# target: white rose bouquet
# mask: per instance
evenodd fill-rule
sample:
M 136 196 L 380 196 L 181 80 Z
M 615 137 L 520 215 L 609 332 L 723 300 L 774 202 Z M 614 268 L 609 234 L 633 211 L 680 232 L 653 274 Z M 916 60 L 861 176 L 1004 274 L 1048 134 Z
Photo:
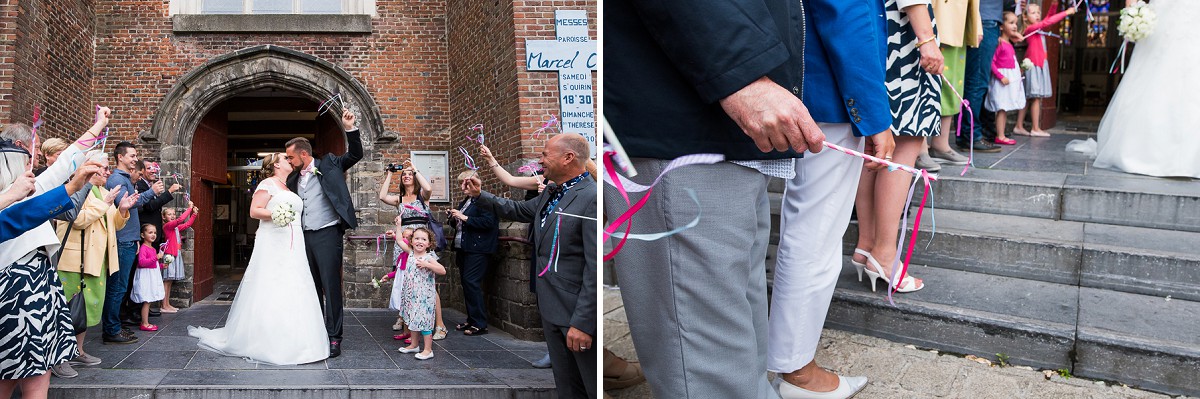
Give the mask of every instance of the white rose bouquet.
M 1156 15 L 1150 6 L 1143 1 L 1139 1 L 1132 6 L 1122 9 L 1120 13 L 1120 19 L 1117 32 L 1129 42 L 1136 42 L 1147 37 L 1152 34 L 1156 25 Z
M 290 203 L 282 202 L 277 205 L 272 211 L 272 220 L 274 224 L 280 227 L 284 227 L 287 226 L 296 220 L 296 213 L 291 204 Z
M 168 254 L 164 254 L 161 261 L 164 267 L 173 263 L 175 259 L 172 255 Z
M 1024 58 L 1020 65 L 1022 70 L 1029 70 L 1034 68 L 1034 64 L 1033 63 L 1029 58 Z

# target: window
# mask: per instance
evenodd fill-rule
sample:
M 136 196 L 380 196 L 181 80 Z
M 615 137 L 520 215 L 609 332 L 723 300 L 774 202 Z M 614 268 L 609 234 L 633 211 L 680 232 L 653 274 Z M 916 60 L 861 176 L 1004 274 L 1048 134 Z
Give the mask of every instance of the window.
M 374 15 L 375 0 L 171 0 L 171 15 L 182 14 L 361 14 Z

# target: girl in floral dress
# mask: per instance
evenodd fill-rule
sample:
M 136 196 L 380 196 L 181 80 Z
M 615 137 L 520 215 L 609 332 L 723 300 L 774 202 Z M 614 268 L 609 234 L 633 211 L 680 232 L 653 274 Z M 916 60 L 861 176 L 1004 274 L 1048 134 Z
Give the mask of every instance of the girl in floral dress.
M 429 252 L 433 235 L 428 229 L 421 227 L 414 230 L 410 245 L 399 240 L 399 246 L 410 254 L 404 275 L 403 300 L 401 306 L 405 321 L 409 329 L 414 335 L 409 346 L 398 349 L 402 353 L 416 353 L 415 358 L 425 360 L 432 358 L 432 336 L 435 325 L 435 304 L 436 298 L 435 275 L 444 275 L 446 271 L 443 265 L 437 262 L 438 258 L 435 253 Z M 424 351 L 418 346 L 423 340 Z

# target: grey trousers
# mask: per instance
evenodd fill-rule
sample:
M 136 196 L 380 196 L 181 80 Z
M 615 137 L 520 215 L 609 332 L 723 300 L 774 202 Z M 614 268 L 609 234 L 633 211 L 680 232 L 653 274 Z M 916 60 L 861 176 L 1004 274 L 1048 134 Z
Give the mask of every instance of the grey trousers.
M 675 235 L 653 241 L 628 240 L 614 260 L 624 305 L 639 360 L 656 398 L 779 398 L 767 380 L 767 297 L 764 261 L 770 233 L 770 210 L 767 193 L 767 177 L 753 169 L 725 162 L 713 165 L 693 165 L 670 172 L 654 189 L 644 208 L 632 220 L 632 233 L 656 233 L 674 229 L 689 224 L 700 210 L 703 214 L 698 225 Z M 649 185 L 669 161 L 634 158 L 633 162 L 640 174 L 632 180 Z M 607 218 L 614 219 L 629 208 L 614 188 L 604 188 Z M 694 190 L 700 203 L 698 209 L 686 189 Z M 643 193 L 631 194 L 630 201 L 636 203 Z

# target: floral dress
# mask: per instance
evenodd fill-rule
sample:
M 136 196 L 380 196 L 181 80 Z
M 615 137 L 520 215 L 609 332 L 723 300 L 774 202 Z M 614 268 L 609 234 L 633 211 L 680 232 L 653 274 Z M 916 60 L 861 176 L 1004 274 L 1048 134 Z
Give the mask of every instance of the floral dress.
M 408 265 L 404 274 L 403 298 L 401 309 L 404 319 L 412 331 L 433 331 L 435 326 L 435 303 L 436 297 L 435 276 L 433 272 L 427 269 L 416 267 L 417 260 L 439 260 L 435 253 L 427 253 L 419 257 L 410 252 Z

